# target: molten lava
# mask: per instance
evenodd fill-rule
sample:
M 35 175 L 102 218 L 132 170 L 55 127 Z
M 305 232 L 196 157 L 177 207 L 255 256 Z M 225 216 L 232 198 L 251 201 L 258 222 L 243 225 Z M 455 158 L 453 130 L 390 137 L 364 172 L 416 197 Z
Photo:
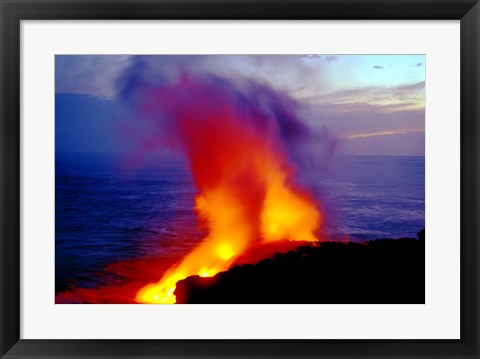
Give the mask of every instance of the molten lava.
M 283 104 L 286 99 L 273 96 L 271 92 L 256 89 L 247 95 L 222 82 L 198 80 L 183 76 L 177 85 L 147 88 L 142 95 L 145 100 L 137 110 L 158 122 L 161 128 L 171 134 L 172 138 L 161 141 L 161 145 L 176 143 L 169 148 L 183 153 L 187 158 L 198 193 L 195 199 L 195 210 L 202 225 L 206 226 L 209 235 L 176 265 L 167 270 L 159 282 L 147 285 L 138 291 L 136 301 L 140 303 L 175 303 L 174 292 L 178 281 L 192 275 L 210 277 L 231 267 L 237 259 L 253 248 L 263 245 L 283 241 L 317 241 L 316 234 L 322 224 L 322 217 L 311 195 L 294 183 L 294 166 L 290 164 L 282 141 L 280 117 L 292 116 Z

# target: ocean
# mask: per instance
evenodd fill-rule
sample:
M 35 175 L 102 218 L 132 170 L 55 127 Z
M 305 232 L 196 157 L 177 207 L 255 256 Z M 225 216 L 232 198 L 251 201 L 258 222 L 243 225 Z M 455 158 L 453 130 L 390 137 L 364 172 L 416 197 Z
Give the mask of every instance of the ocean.
M 95 274 L 108 264 L 148 255 L 160 255 L 165 252 L 182 255 L 204 236 L 205 232 L 199 229 L 193 208 L 196 191 L 185 162 L 180 159 L 166 161 L 155 159 L 140 164 L 136 161 L 117 154 L 81 153 L 56 153 L 55 198 L 56 210 L 55 257 L 56 293 L 73 284 L 86 288 L 98 285 Z M 425 214 L 425 157 L 379 156 L 337 156 L 320 166 L 314 166 L 298 171 L 298 182 L 309 188 L 319 203 L 325 215 L 323 229 L 331 240 L 365 240 L 385 238 L 415 237 L 417 232 L 424 228 Z

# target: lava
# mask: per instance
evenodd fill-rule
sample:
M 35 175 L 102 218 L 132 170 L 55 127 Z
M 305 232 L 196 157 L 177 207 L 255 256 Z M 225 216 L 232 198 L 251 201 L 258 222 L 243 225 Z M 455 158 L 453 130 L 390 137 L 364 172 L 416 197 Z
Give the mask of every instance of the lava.
M 138 291 L 135 300 L 139 303 L 175 303 L 174 292 L 178 281 L 192 275 L 210 277 L 231 267 L 236 261 L 254 248 L 282 241 L 316 241 L 324 218 L 311 194 L 295 182 L 295 167 L 289 159 L 287 144 L 295 139 L 295 133 L 301 133 L 302 128 L 295 114 L 295 101 L 262 85 L 251 84 L 241 87 L 216 78 L 205 77 L 201 78 L 183 74 L 177 83 L 147 86 L 138 92 L 137 100 L 132 104 L 133 112 L 154 122 L 156 130 L 144 139 L 150 151 L 155 146 L 182 153 L 187 159 L 198 193 L 195 198 L 195 209 L 200 224 L 206 228 L 208 234 L 197 246 L 178 263 L 167 270 L 159 281 L 147 285 Z

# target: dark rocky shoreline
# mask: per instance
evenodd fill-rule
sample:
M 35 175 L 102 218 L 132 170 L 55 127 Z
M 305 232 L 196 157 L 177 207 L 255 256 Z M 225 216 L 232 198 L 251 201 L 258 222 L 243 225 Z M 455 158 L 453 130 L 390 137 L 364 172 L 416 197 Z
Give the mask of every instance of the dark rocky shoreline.
M 211 278 L 192 276 L 178 282 L 175 293 L 178 304 L 186 303 L 211 304 L 423 304 L 425 300 L 425 259 L 424 230 L 417 234 L 418 238 L 382 239 L 360 243 L 352 242 L 325 242 L 308 246 L 304 245 L 286 253 L 279 253 L 254 265 L 248 264 L 236 266 Z

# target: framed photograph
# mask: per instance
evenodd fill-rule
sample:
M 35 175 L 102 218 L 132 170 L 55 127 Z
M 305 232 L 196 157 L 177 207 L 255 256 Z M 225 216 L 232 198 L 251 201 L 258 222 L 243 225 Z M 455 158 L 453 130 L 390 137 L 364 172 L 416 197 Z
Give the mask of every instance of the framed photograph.
M 477 1 L 321 1 L 147 1 L 27 1 L 1 0 L 1 265 L 1 358 L 70 357 L 82 358 L 125 357 L 426 357 L 479 358 L 479 249 L 478 245 L 479 69 L 480 6 Z

